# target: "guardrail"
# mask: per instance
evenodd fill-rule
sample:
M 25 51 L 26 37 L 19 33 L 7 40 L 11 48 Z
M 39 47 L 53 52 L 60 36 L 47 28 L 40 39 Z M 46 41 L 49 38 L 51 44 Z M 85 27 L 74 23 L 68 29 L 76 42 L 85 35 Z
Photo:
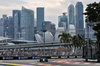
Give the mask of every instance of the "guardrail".
M 81 56 L 39 56 L 27 57 L 21 56 L 23 57 L 12 57 L 8 56 L 10 57 L 0 57 L 0 60 L 22 60 L 35 59 L 45 58 L 50 59 L 65 59 L 70 58 L 68 59 L 77 58 L 84 58 Z

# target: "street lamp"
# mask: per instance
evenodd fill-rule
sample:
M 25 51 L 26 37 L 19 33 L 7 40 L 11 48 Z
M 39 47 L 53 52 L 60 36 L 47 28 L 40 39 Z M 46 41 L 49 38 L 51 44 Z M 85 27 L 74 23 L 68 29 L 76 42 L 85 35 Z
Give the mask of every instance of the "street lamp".
M 48 30 L 43 29 L 42 32 L 44 33 L 43 38 L 44 36 L 44 56 L 45 54 L 45 32 Z
M 87 60 L 89 57 L 89 26 L 97 26 L 95 25 L 100 24 L 100 22 L 97 22 L 89 23 L 89 19 L 87 17 Z
M 88 60 L 89 56 L 89 26 L 93 26 L 95 24 L 93 23 L 89 23 L 89 17 L 87 17 L 87 55 L 86 53 L 87 57 Z
M 87 58 L 89 58 L 89 23 L 87 23 Z

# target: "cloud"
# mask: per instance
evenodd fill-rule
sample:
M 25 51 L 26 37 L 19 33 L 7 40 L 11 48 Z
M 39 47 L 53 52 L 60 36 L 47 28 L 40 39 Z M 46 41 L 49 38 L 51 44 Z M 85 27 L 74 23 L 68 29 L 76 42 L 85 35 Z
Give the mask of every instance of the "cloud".
M 67 6 L 70 4 L 76 4 L 77 0 L 63 0 L 63 2 L 60 2 L 62 5 Z
M 0 0 L 0 6 L 10 6 L 15 4 L 16 5 L 24 4 L 27 3 L 21 0 L 5 0 L 7 1 L 3 0 Z
M 60 14 L 61 16 L 63 12 L 67 12 L 69 4 L 70 5 L 71 4 L 76 5 L 77 1 L 81 1 L 83 3 L 84 7 L 84 11 L 85 11 L 86 5 L 90 3 L 92 3 L 96 1 L 96 2 L 100 2 L 100 0 L 5 0 L 7 1 L 3 0 L 0 0 L 0 17 L 2 14 L 6 14 L 11 15 L 12 14 L 12 10 L 17 9 L 19 9 L 20 11 L 21 7 L 21 6 L 25 6 L 26 8 L 34 10 L 35 14 L 36 17 L 36 8 L 39 7 L 44 7 L 45 9 L 45 20 L 50 20 L 56 24 L 58 25 L 58 19 L 57 19 Z
M 10 16 L 12 15 L 12 10 L 16 9 L 20 9 L 23 4 L 26 4 L 26 2 L 21 0 L 0 0 L 0 16 L 1 18 L 3 14 L 6 14 Z
M 24 4 L 25 4 L 27 3 L 21 0 L 5 0 L 7 1 L 3 0 L 0 0 L 0 10 L 6 10 L 4 11 L 9 10 L 18 9 Z

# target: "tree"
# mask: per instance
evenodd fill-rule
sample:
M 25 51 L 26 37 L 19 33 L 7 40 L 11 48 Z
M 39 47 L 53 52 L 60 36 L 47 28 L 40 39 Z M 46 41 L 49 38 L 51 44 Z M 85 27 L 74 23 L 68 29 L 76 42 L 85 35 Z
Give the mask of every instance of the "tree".
M 89 38 L 89 44 L 91 47 L 95 45 L 93 41 Z
M 86 42 L 83 35 L 79 34 L 72 37 L 72 45 L 76 48 L 73 50 L 77 50 L 77 48 L 82 48 L 83 46 L 83 58 L 84 56 L 84 47 L 86 44 Z
M 70 43 L 71 42 L 71 39 L 72 38 L 71 35 L 68 33 L 63 32 L 63 33 L 58 35 L 58 38 L 60 38 L 60 41 L 61 43 Z M 68 44 L 65 44 L 65 46 Z M 71 45 L 69 45 L 71 47 Z M 62 52 L 61 50 L 60 52 Z M 61 49 L 62 50 L 62 49 Z M 61 53 L 60 54 L 61 54 Z
M 70 34 L 68 33 L 67 33 L 64 32 L 57 37 L 60 38 L 60 42 L 63 43 L 70 43 L 71 42 L 71 38 L 72 38 Z
M 87 12 L 83 13 L 86 15 L 86 22 L 90 21 L 89 22 L 89 23 L 100 22 L 100 1 L 99 3 L 93 2 L 95 3 L 88 4 L 86 10 L 85 11 Z M 92 28 L 95 30 L 95 34 L 97 39 L 98 44 L 99 48 L 98 46 L 98 51 L 100 51 L 100 24 L 98 24 Z
M 81 47 L 85 45 L 86 43 L 85 39 L 84 39 L 83 35 L 78 34 L 78 35 L 73 36 L 72 39 L 72 43 L 75 48 Z
M 77 48 L 81 45 L 79 43 L 79 39 L 76 35 L 72 37 L 72 41 L 73 47 L 74 45 L 76 49 Z

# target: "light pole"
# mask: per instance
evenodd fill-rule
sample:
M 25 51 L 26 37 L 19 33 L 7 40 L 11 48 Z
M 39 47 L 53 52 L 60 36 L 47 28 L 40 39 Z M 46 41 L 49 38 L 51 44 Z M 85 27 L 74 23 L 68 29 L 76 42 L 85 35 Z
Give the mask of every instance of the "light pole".
M 89 21 L 87 24 L 87 58 L 89 58 Z
M 45 32 L 48 30 L 42 30 L 44 34 L 43 36 L 44 38 L 44 56 L 45 54 Z
M 88 20 L 87 25 L 87 60 L 89 57 L 89 26 L 94 26 L 98 24 L 100 24 L 100 22 L 97 22 L 89 23 L 89 19 L 87 17 L 87 22 Z

